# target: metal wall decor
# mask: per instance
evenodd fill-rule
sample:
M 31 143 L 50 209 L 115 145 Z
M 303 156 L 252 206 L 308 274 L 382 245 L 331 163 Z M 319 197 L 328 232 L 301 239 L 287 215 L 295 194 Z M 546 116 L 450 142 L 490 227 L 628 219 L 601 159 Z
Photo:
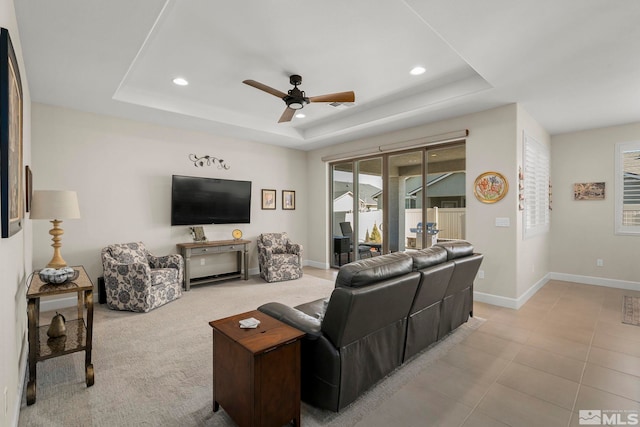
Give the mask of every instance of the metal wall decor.
M 189 154 L 189 160 L 193 162 L 195 167 L 213 166 L 217 166 L 218 169 L 223 169 L 227 170 L 230 169 L 230 166 L 226 164 L 224 160 L 216 157 L 207 155 L 199 156 L 195 154 Z
M 524 192 L 525 187 L 524 186 L 524 176 L 521 165 L 519 168 L 518 181 L 518 209 L 522 211 L 523 209 L 524 211 L 524 203 L 525 199 Z

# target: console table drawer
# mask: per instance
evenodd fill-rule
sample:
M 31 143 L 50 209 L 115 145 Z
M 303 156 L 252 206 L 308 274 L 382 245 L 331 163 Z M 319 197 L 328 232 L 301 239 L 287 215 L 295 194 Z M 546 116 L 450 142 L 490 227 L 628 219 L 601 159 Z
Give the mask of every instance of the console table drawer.
M 200 255 L 212 253 L 220 252 L 220 247 L 202 247 L 198 248 L 192 248 L 191 251 L 191 255 Z
M 221 252 L 233 252 L 238 251 L 243 249 L 243 245 L 227 245 L 225 246 L 221 246 L 217 247 L 218 251 Z

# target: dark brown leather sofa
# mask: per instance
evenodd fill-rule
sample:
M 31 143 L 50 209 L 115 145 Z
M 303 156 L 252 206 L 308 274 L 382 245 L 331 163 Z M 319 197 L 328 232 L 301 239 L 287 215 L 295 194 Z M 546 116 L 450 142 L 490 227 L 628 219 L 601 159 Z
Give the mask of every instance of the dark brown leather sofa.
M 377 382 L 405 362 L 468 320 L 473 311 L 473 280 L 482 260 L 482 255 L 473 253 L 473 246 L 466 241 L 452 241 L 419 251 L 404 253 L 395 253 L 349 263 L 341 268 L 336 279 L 336 286 L 330 297 L 301 305 L 294 308 L 274 302 L 260 306 L 258 310 L 306 332 L 301 355 L 302 399 L 313 406 L 337 412 L 348 405 Z

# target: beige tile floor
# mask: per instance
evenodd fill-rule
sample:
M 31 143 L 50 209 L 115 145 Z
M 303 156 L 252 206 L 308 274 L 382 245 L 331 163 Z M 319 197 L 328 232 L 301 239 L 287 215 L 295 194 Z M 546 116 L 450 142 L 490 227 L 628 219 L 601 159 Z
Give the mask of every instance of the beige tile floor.
M 482 326 L 445 356 L 406 385 L 357 425 L 362 427 L 391 426 L 579 426 L 578 410 L 640 411 L 640 327 L 621 323 L 622 295 L 640 296 L 639 292 L 558 281 L 550 281 L 519 310 L 508 309 L 478 302 L 474 303 L 474 315 L 487 320 Z M 311 270 L 307 273 L 331 279 L 336 275 L 335 271 Z

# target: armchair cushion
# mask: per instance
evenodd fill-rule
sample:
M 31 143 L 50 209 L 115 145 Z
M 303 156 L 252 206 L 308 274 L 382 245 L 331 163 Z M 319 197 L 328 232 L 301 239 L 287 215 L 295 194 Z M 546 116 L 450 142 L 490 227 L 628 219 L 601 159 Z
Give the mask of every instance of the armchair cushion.
M 123 264 L 142 263 L 148 264 L 146 253 L 146 250 L 142 244 L 133 242 L 135 243 L 119 244 L 111 245 L 110 254 L 115 260 Z

